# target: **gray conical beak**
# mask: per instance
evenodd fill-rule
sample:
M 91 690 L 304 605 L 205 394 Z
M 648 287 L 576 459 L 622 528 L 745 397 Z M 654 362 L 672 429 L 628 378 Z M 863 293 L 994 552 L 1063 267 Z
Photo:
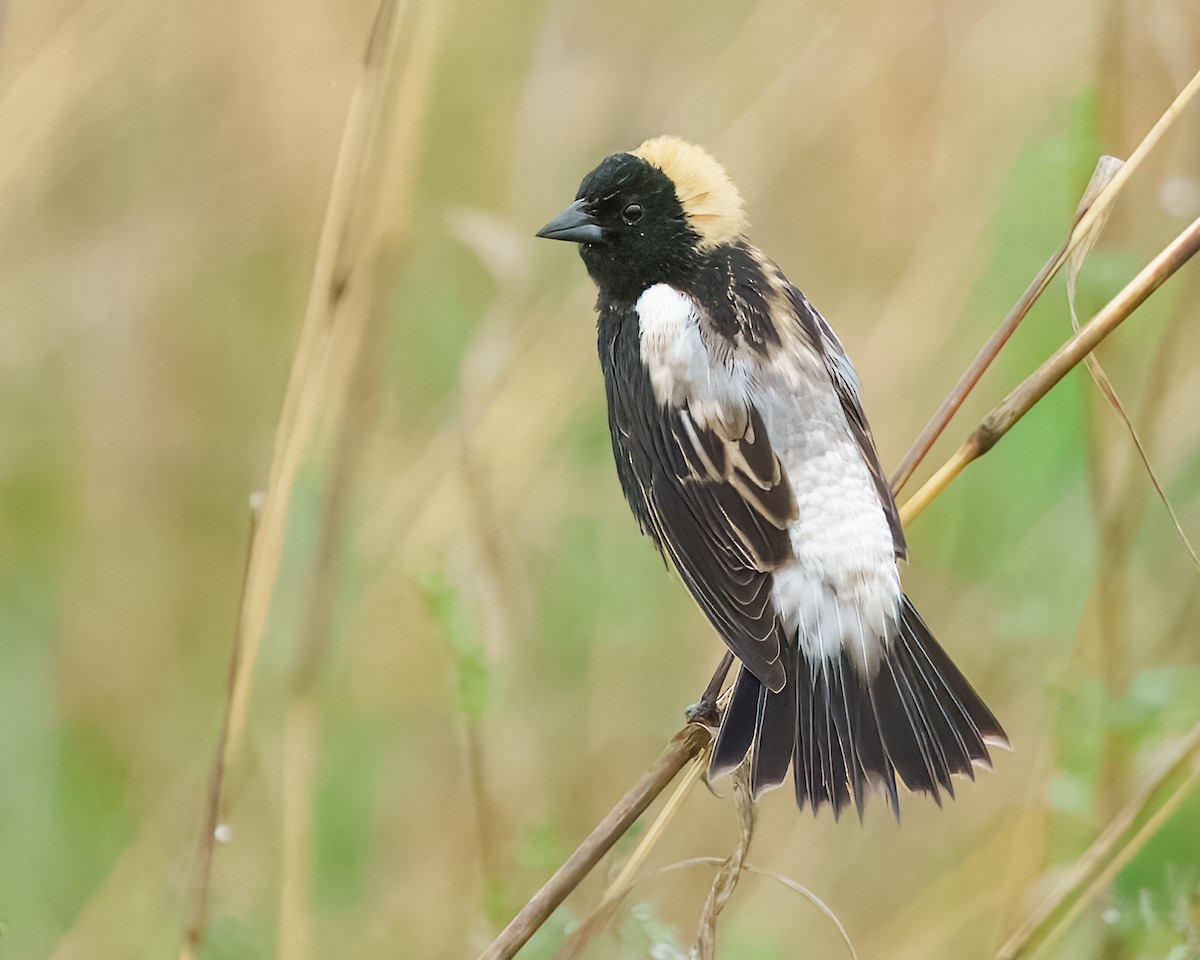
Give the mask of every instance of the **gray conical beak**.
M 536 237 L 592 244 L 600 243 L 604 241 L 603 230 L 588 210 L 585 201 L 581 199 L 576 201 L 537 232 Z

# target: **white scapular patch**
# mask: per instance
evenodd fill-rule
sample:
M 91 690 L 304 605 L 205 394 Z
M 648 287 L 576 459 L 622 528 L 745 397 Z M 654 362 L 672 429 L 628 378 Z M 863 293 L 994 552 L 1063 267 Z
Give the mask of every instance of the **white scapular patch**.
M 823 360 L 800 336 L 784 337 L 788 346 L 767 361 L 752 364 L 732 349 L 723 360 L 715 360 L 704 339 L 698 308 L 689 296 L 664 283 L 647 288 L 634 306 L 639 319 L 641 354 L 659 404 L 687 405 L 697 425 L 743 421 L 747 405 L 753 405 L 762 416 L 770 444 L 790 484 L 797 510 L 788 530 L 795 560 L 775 572 L 772 597 L 789 631 L 795 631 L 809 660 L 837 659 L 845 649 L 859 670 L 872 674 L 884 646 L 897 633 L 901 589 L 892 534 L 870 472 L 853 437 Z M 843 374 L 857 383 L 851 367 Z
M 683 405 L 687 400 L 692 385 L 707 375 L 708 359 L 698 326 L 699 320 L 693 301 L 683 293 L 666 284 L 657 284 L 644 291 L 634 306 L 639 319 L 641 357 L 649 373 L 655 397 L 659 404 Z
M 657 284 L 644 291 L 634 306 L 639 319 L 641 356 L 649 374 L 654 395 L 659 404 L 687 405 L 694 421 L 702 428 L 717 422 L 738 422 L 743 420 L 748 400 L 748 373 L 745 361 L 731 353 L 725 362 L 714 362 L 702 335 L 697 307 L 690 297 L 667 284 Z

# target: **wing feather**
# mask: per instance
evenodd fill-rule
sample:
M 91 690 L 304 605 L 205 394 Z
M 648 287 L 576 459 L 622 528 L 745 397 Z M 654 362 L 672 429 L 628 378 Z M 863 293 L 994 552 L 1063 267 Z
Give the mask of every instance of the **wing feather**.
M 626 317 L 607 317 L 601 326 L 612 440 L 624 491 L 643 528 L 672 563 L 701 608 L 733 652 L 764 685 L 777 692 L 786 682 L 780 652 L 785 641 L 783 619 L 773 603 L 771 573 L 793 558 L 787 526 L 795 514 L 795 504 L 780 463 L 771 449 L 762 417 L 744 395 L 726 389 L 724 370 L 697 364 L 690 352 L 698 346 L 664 337 L 661 345 L 669 356 L 688 358 L 673 371 L 665 401 L 655 394 L 668 380 L 656 360 L 643 357 L 644 322 L 633 310 Z M 701 336 L 694 320 L 682 336 Z M 604 331 L 612 331 L 612 342 L 604 344 Z M 706 350 L 699 357 L 707 365 Z

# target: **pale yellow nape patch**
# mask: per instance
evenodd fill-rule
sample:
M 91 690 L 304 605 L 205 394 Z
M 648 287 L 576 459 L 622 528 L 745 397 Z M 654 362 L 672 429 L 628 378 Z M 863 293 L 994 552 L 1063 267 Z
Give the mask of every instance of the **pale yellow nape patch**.
M 661 136 L 644 142 L 632 153 L 664 172 L 674 184 L 677 197 L 690 223 L 700 237 L 702 246 L 708 248 L 728 242 L 744 234 L 747 224 L 742 197 L 718 161 L 700 147 L 673 136 Z

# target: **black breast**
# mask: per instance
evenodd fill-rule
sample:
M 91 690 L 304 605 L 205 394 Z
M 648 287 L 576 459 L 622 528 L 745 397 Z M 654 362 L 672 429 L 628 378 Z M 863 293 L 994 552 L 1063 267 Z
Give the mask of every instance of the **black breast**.
M 598 350 L 605 383 L 610 433 L 618 476 L 625 496 L 643 532 L 652 536 L 661 552 L 662 544 L 651 520 L 647 496 L 652 476 L 656 405 L 648 372 L 640 357 L 640 334 L 637 314 L 632 305 L 602 300 L 599 305 Z

